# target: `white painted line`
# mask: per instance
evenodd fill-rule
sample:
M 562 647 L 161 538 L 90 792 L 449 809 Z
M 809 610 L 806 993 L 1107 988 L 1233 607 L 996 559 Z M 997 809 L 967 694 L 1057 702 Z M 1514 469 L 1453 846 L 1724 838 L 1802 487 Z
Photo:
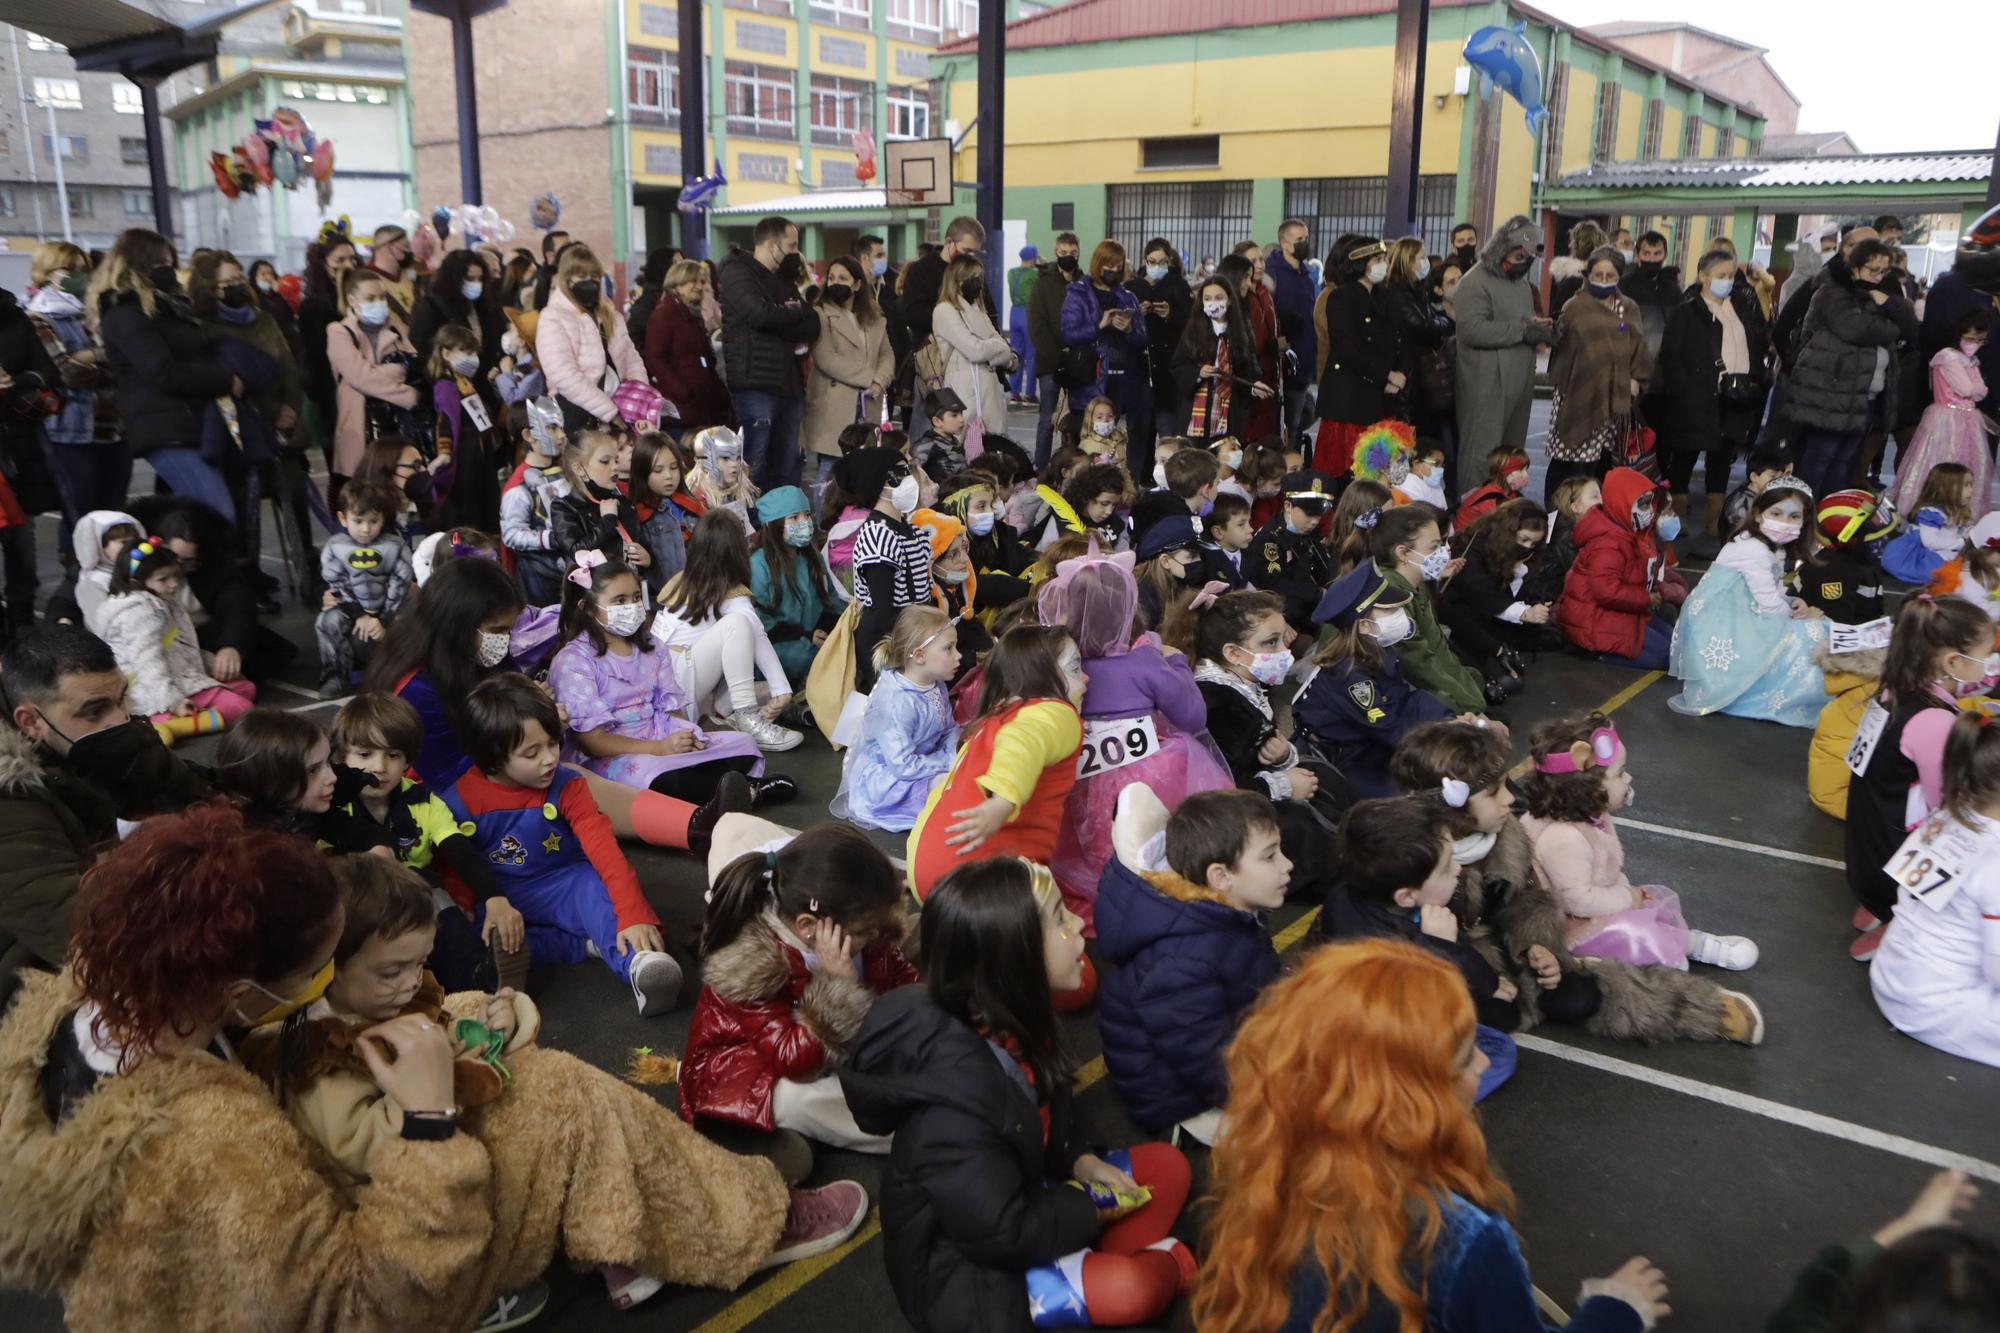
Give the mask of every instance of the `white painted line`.
M 313 702 L 305 707 L 338 701 L 322 700 L 316 691 L 307 689 L 282 680 L 272 679 L 263 682 L 260 689 L 275 689 L 297 697 L 307 699 Z
M 1662 825 L 1620 816 L 1613 816 L 1613 823 L 1646 832 L 1837 870 L 1845 871 L 1845 863 L 1841 861 L 1735 839 Z
M 1845 1141 L 1945 1169 L 1955 1169 L 1990 1183 L 2000 1183 L 2000 1164 L 1987 1161 L 1800 1108 L 1648 1068 L 1635 1063 L 1528 1034 L 1517 1034 L 1514 1041 L 1522 1048 L 1766 1118 Z

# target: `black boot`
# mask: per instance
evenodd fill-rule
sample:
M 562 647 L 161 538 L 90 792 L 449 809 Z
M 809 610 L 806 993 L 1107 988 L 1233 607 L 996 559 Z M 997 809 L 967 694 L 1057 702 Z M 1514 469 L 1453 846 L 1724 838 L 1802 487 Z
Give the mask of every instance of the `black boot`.
M 748 813 L 754 806 L 754 794 L 749 780 L 741 772 L 730 772 L 721 779 L 713 796 L 699 807 L 690 819 L 687 834 L 688 850 L 696 857 L 705 860 L 711 846 L 713 830 L 721 817 L 728 813 Z
M 754 808 L 758 809 L 787 803 L 796 797 L 797 787 L 793 780 L 783 775 L 775 775 L 762 779 L 750 779 Z

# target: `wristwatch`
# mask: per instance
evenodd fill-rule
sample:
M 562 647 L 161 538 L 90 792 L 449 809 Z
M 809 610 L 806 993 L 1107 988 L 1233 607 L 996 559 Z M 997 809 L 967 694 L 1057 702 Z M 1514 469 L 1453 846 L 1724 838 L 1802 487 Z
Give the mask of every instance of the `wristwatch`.
M 440 1111 L 404 1111 L 401 1135 L 405 1140 L 424 1141 L 441 1141 L 449 1138 L 456 1132 L 462 1112 L 462 1107 L 454 1106 Z

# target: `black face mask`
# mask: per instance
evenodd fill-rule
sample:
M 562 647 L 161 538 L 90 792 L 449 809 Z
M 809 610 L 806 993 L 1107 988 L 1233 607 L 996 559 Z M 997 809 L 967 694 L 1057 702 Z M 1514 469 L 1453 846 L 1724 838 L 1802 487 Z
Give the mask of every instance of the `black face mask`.
M 1177 575 L 1177 581 L 1185 586 L 1200 587 L 1207 582 L 1207 571 L 1198 559 L 1187 564 Z
M 964 282 L 961 286 L 961 296 L 967 303 L 976 304 L 980 301 L 984 290 L 982 279 L 974 279 Z
M 1664 260 L 1654 259 L 1656 260 L 1638 260 L 1638 268 L 1647 275 L 1656 275 L 1664 268 Z
M 573 284 L 568 290 L 578 306 L 587 311 L 596 309 L 602 294 L 601 284 L 593 282 Z
M 831 302 L 844 305 L 852 296 L 853 289 L 850 284 L 840 283 L 829 283 L 824 290 L 824 298 Z
M 179 272 L 172 264 L 163 264 L 150 270 L 148 277 L 156 290 L 167 293 L 173 293 L 179 290 Z
M 124 723 L 74 740 L 62 761 L 67 768 L 116 790 L 139 767 L 140 759 L 148 751 L 163 751 L 165 746 L 153 724 L 143 719 L 133 718 Z
M 1457 248 L 1456 255 L 1462 270 L 1470 267 L 1476 258 L 1476 248 L 1472 245 L 1465 245 Z
M 1116 286 L 1123 282 L 1125 275 L 1123 267 L 1106 267 L 1101 274 L 1101 280 L 1108 286 Z
M 1527 273 L 1533 262 L 1530 258 L 1514 262 L 1503 261 L 1500 265 L 1501 271 L 1511 279 L 1518 279 Z
M 1068 273 L 1075 273 L 1079 266 L 1078 256 L 1071 254 L 1060 254 L 1055 261 L 1059 270 Z
M 604 486 L 594 481 L 587 481 L 586 485 L 588 492 L 593 499 L 623 499 L 623 494 L 614 486 Z
M 1308 260 L 1311 253 L 1308 240 L 1302 239 L 1294 243 L 1291 252 L 1292 257 L 1301 262 Z
M 796 285 L 805 274 L 805 262 L 801 254 L 794 252 L 784 256 L 776 272 L 778 277 L 790 285 Z
M 219 303 L 224 306 L 239 309 L 250 305 L 251 295 L 248 287 L 242 284 L 231 284 L 220 289 L 218 296 Z
M 403 482 L 403 491 L 412 502 L 420 505 L 428 503 L 431 499 L 434 491 L 434 479 L 428 471 L 420 471 Z

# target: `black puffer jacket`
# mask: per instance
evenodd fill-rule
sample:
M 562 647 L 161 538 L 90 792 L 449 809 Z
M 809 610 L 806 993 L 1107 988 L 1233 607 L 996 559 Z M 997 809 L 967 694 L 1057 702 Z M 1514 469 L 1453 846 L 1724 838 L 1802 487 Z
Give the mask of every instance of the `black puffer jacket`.
M 1878 305 L 1871 297 L 1873 289 L 1857 281 L 1845 266 L 1831 267 L 1815 292 L 1803 325 L 1802 345 L 1788 381 L 1790 415 L 1798 425 L 1847 434 L 1867 428 L 1871 385 L 1877 366 L 1879 348 L 1888 352 L 1882 390 L 1884 423 L 1895 423 L 1897 383 L 1897 343 L 1918 341 L 1921 329 L 1913 308 L 1897 294 Z
M 153 314 L 147 314 L 134 294 L 106 294 L 100 309 L 99 332 L 115 377 L 117 408 L 131 452 L 138 457 L 167 447 L 199 448 L 201 413 L 207 402 L 232 392 L 232 375 L 210 352 L 208 340 L 181 298 L 156 296 Z
M 1017 1067 L 998 1048 L 937 1007 L 924 986 L 906 986 L 877 1000 L 868 1014 L 849 1064 L 838 1072 L 843 1092 L 861 1129 L 895 1136 L 879 1200 L 887 1272 L 902 1313 L 920 1333 L 1010 1333 L 1030 1327 L 1025 1271 L 1093 1243 L 1100 1232 L 1096 1210 L 1082 1192 L 1064 1184 L 1083 1148 L 1070 1143 L 1070 1091 L 1067 1083 L 1053 1094 L 1046 1148 L 1036 1103 Z
M 731 256 L 719 268 L 717 295 L 722 311 L 723 352 L 728 384 L 732 392 L 763 391 L 791 397 L 803 397 L 803 380 L 796 346 L 813 342 L 820 333 L 820 317 L 775 273 L 748 251 Z

